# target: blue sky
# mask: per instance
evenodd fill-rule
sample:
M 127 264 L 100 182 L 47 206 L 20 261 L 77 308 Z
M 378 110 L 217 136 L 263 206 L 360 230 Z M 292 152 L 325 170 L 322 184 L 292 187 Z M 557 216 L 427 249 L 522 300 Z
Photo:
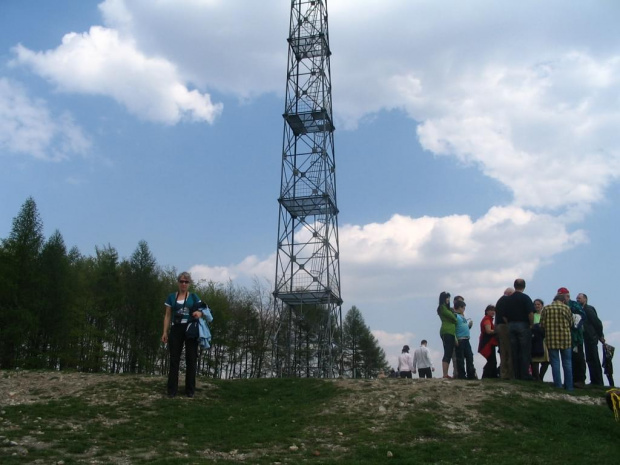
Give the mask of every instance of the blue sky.
M 618 2 L 601 0 L 574 5 L 561 1 L 527 1 L 333 0 L 328 2 L 334 106 L 343 308 L 358 307 L 393 363 L 403 344 L 415 346 L 426 337 L 437 363 L 440 356 L 439 325 L 435 310 L 440 291 L 464 295 L 476 329 L 484 311 L 517 276 L 528 281 L 527 294 L 550 302 L 558 287 L 586 293 L 604 321 L 607 341 L 620 347 L 620 321 L 615 310 L 617 285 L 620 152 L 620 40 L 614 23 L 620 12 Z M 58 228 L 69 245 L 90 256 L 97 246 L 113 245 L 124 258 L 130 256 L 140 240 L 146 240 L 161 266 L 192 270 L 194 277 L 249 285 L 255 277 L 270 283 L 274 279 L 288 28 L 290 1 L 253 2 L 238 0 L 72 0 L 43 1 L 1 0 L 0 15 L 0 237 L 6 237 L 20 207 L 29 195 L 37 202 L 48 236 Z

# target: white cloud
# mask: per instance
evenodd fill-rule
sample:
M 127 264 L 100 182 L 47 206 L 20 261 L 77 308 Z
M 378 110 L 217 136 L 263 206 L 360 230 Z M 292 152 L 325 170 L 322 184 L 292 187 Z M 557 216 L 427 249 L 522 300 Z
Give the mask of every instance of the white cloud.
M 15 49 L 16 57 L 12 64 L 27 66 L 56 85 L 60 91 L 109 96 L 124 106 L 132 113 L 146 120 L 174 124 L 183 119 L 212 123 L 222 110 L 222 105 L 212 103 L 209 95 L 187 87 L 173 63 L 157 56 L 147 56 L 137 49 L 133 40 L 119 35 L 117 31 L 93 25 L 87 33 L 70 33 L 65 35 L 60 46 L 53 50 L 34 52 L 19 44 Z
M 620 121 L 616 103 L 620 82 L 620 57 L 617 53 L 618 40 L 609 37 L 617 7 L 601 4 L 595 9 L 552 0 L 544 5 L 532 0 L 500 4 L 486 0 L 464 2 L 340 0 L 329 4 L 335 115 L 343 128 L 355 128 L 359 120 L 384 109 L 403 108 L 419 125 L 417 129 L 422 146 L 436 155 L 449 156 L 476 167 L 511 190 L 515 205 L 538 210 L 584 212 L 604 197 L 606 189 L 620 176 L 620 142 L 615 133 Z M 179 74 L 192 81 L 244 99 L 267 92 L 282 93 L 287 49 L 289 1 L 260 2 L 200 0 L 153 1 L 143 0 L 106 0 L 100 6 L 105 24 L 116 34 L 117 47 L 175 64 Z M 185 101 L 197 102 L 199 95 L 184 94 L 171 99 L 199 117 L 201 112 Z M 568 34 L 569 30 L 580 30 L 580 34 Z
M 30 156 L 42 160 L 59 161 L 67 159 L 74 155 L 86 155 L 90 148 L 91 143 L 80 127 L 76 125 L 70 115 L 66 113 L 55 115 L 50 111 L 45 101 L 31 98 L 23 87 L 16 83 L 0 77 L 0 149 L 5 150 L 9 153 Z
M 201 280 L 219 282 L 226 282 L 230 280 L 234 280 L 240 284 L 248 285 L 256 278 L 263 279 L 272 282 L 274 277 L 275 269 L 275 254 L 261 261 L 257 256 L 248 256 L 242 262 L 228 266 L 210 266 L 202 264 L 193 265 L 190 269 L 194 280 Z
M 202 87 L 206 87 L 247 99 L 269 92 L 282 92 L 286 73 L 288 19 L 291 3 L 282 1 L 254 2 L 232 0 L 169 0 L 154 2 L 150 0 L 105 0 L 99 7 L 102 12 L 105 25 L 118 31 L 124 37 L 131 37 L 138 48 L 146 53 L 165 57 L 175 63 L 185 78 Z
M 443 218 L 422 217 L 417 219 L 396 214 L 385 223 L 375 223 L 363 226 L 345 225 L 340 228 L 340 239 L 342 286 L 348 308 L 352 305 L 388 308 L 438 294 L 438 289 L 467 289 L 468 298 L 494 302 L 502 290 L 518 276 L 529 279 L 538 268 L 559 253 L 588 241 L 583 231 L 570 231 L 568 225 L 550 215 L 538 214 L 515 207 L 493 207 L 487 214 L 475 221 L 466 215 L 455 215 Z M 252 255 L 239 264 L 223 267 L 197 265 L 191 269 L 196 278 L 219 281 L 233 279 L 248 282 L 255 276 L 273 281 L 275 266 L 275 254 L 263 260 Z

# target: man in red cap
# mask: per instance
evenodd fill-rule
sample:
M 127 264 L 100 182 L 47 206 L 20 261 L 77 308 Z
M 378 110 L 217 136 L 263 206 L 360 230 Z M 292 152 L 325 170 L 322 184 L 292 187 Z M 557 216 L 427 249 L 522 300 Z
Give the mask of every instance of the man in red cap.
M 573 316 L 573 325 L 571 329 L 572 355 L 572 360 L 573 382 L 575 388 L 584 388 L 586 377 L 586 366 L 584 350 L 584 331 L 585 313 L 580 304 L 575 301 L 570 299 L 570 292 L 566 287 L 560 287 L 557 292 L 558 295 L 565 295 L 568 300 L 567 304 L 569 307 Z

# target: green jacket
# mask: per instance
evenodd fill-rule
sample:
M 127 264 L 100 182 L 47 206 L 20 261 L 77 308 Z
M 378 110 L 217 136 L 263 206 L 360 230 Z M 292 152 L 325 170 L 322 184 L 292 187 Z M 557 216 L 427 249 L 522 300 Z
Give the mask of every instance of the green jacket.
M 456 315 L 451 309 L 444 304 L 442 304 L 439 310 L 439 316 L 442 322 L 440 332 L 440 336 L 447 334 L 454 336 L 456 335 L 456 324 L 457 320 Z

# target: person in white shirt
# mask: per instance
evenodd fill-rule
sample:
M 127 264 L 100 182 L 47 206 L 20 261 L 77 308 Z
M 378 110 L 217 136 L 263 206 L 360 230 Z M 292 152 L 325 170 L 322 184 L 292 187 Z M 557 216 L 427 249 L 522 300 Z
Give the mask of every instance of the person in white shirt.
M 415 350 L 413 360 L 413 373 L 416 373 L 416 367 L 420 378 L 432 378 L 432 373 L 435 369 L 430 358 L 430 353 L 427 347 L 427 341 L 422 339 L 420 348 Z
M 399 355 L 398 362 L 398 369 L 401 378 L 412 378 L 413 364 L 413 356 L 409 353 L 410 349 L 408 345 L 404 345 L 402 351 L 403 352 Z

